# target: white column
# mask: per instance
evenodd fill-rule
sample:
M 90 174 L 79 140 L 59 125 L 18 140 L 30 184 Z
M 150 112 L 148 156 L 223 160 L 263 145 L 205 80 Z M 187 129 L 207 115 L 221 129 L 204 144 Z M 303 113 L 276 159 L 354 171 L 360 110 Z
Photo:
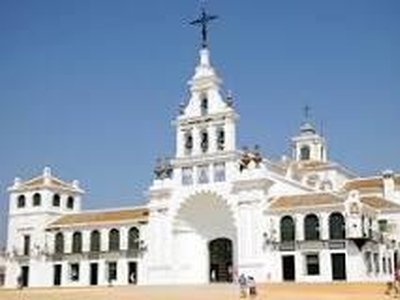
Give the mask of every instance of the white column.
M 71 253 L 72 251 L 72 236 L 73 232 L 71 231 L 67 231 L 63 233 L 64 237 L 64 252 L 67 253 Z
M 121 285 L 125 285 L 128 284 L 128 261 L 125 259 L 119 259 L 117 263 L 117 284 Z
M 90 246 L 91 238 L 90 240 L 91 231 L 89 230 L 82 230 L 82 252 L 87 252 L 90 250 Z
M 225 148 L 227 151 L 231 151 L 236 149 L 236 132 L 235 123 L 233 119 L 227 119 L 227 120 L 224 127 L 225 133 Z
M 200 131 L 198 127 L 194 127 L 192 131 L 193 151 L 193 155 L 197 155 L 201 154 L 200 141 L 201 143 L 200 136 Z
M 295 224 L 296 236 L 296 240 L 300 240 L 300 241 L 304 240 L 304 216 L 301 214 L 297 214 L 293 217 L 295 217 Z
M 128 228 L 126 227 L 121 227 L 120 230 L 120 246 L 121 250 L 127 250 L 128 248 Z
M 108 273 L 106 261 L 103 259 L 97 261 L 98 263 L 98 284 L 101 285 L 107 285 L 108 283 Z
M 101 251 L 108 251 L 109 232 L 109 229 L 105 228 L 104 228 L 102 229 L 101 230 Z
M 320 235 L 320 239 L 324 240 L 328 240 L 329 238 L 329 214 L 327 213 L 321 213 L 319 220 Z
M 214 126 L 210 126 L 207 128 L 209 143 L 209 147 L 208 152 L 213 153 L 217 151 L 217 137 L 216 132 L 217 128 Z

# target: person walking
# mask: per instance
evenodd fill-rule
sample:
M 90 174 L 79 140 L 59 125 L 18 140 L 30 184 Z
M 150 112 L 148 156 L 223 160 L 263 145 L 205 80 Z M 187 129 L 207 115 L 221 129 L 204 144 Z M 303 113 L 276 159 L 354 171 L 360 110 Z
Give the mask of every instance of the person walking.
M 394 296 L 399 296 L 400 278 L 400 268 L 396 268 L 393 275 L 393 280 L 388 282 L 387 284 L 387 288 L 385 292 L 386 295 L 390 295 L 393 291 L 394 292 Z
M 246 277 L 243 273 L 239 276 L 238 281 L 240 289 L 240 298 L 246 298 L 247 296 L 247 281 Z
M 250 276 L 249 276 L 247 280 L 247 284 L 249 289 L 249 293 L 250 299 L 255 299 L 257 295 L 256 283 L 254 277 Z

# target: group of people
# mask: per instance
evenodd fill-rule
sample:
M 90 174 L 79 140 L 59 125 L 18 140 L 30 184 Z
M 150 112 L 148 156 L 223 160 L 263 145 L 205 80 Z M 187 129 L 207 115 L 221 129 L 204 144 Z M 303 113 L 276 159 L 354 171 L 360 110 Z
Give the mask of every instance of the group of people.
M 250 276 L 248 276 L 246 277 L 243 273 L 239 276 L 238 281 L 238 282 L 240 289 L 240 298 L 247 298 L 247 295 L 249 295 L 250 299 L 254 299 L 257 295 L 256 283 L 254 277 Z

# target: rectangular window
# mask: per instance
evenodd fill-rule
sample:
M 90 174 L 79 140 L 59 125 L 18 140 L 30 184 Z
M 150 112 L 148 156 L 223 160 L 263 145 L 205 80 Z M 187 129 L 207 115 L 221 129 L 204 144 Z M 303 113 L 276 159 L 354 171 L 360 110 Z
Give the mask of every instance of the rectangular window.
M 78 281 L 79 281 L 79 263 L 71 263 L 70 266 L 70 280 L 75 282 Z
M 390 257 L 388 257 L 388 270 L 389 274 L 392 274 L 393 273 L 392 266 L 392 261 Z
M 30 236 L 28 235 L 24 235 L 23 253 L 23 255 L 28 256 L 30 253 Z
M 209 166 L 207 165 L 200 165 L 197 170 L 198 172 L 198 183 L 200 184 L 204 184 L 209 182 Z
M 117 280 L 117 262 L 108 262 L 108 281 L 110 282 L 116 280 Z
M 221 182 L 225 181 L 225 163 L 217 163 L 215 164 L 214 165 L 214 181 L 217 182 Z
M 375 274 L 378 274 L 380 272 L 379 259 L 379 255 L 378 253 L 374 253 L 373 256 L 374 265 L 375 269 Z
M 384 219 L 382 219 L 378 221 L 379 232 L 384 233 L 382 232 L 387 232 L 388 228 L 388 220 Z
M 306 267 L 307 275 L 318 275 L 320 274 L 319 267 L 319 259 L 318 254 L 307 254 L 306 257 Z
M 182 185 L 192 185 L 193 183 L 193 169 L 190 167 L 183 167 L 182 170 Z
M 367 251 L 366 253 L 365 251 L 364 258 L 365 262 L 367 271 L 367 273 L 372 273 L 373 270 L 372 269 L 371 252 Z

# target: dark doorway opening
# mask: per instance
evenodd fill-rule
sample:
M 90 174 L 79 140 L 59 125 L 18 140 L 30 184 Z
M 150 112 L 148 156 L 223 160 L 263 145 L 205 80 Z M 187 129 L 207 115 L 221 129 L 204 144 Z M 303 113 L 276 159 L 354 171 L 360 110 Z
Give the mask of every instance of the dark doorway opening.
M 90 285 L 97 285 L 98 283 L 98 263 L 91 263 L 90 266 Z
M 286 256 L 282 256 L 282 264 L 283 280 L 288 281 L 294 281 L 295 279 L 295 259 L 294 255 L 288 255 Z
M 128 283 L 131 284 L 137 284 L 137 262 L 129 262 L 128 265 Z
M 233 276 L 233 257 L 232 240 L 225 238 L 220 238 L 210 241 L 209 246 L 209 278 L 210 282 L 232 282 Z
M 29 266 L 22 266 L 21 269 L 21 286 L 24 287 L 28 287 L 29 285 Z
M 346 280 L 346 260 L 345 262 L 346 257 L 344 253 L 335 253 L 331 255 L 332 275 L 332 279 L 335 280 Z
M 58 264 L 56 265 L 54 265 L 54 278 L 53 282 L 54 286 L 59 286 L 61 285 L 62 269 L 62 265 Z

